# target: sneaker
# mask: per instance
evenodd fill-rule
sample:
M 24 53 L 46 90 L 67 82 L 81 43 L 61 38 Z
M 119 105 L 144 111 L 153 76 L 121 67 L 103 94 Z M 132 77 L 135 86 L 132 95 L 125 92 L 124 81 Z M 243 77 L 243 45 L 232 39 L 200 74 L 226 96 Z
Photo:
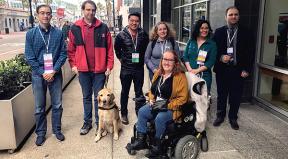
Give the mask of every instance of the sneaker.
M 85 135 L 89 132 L 92 127 L 92 125 L 91 124 L 87 124 L 85 122 L 80 130 L 80 135 Z
M 121 120 L 124 125 L 128 125 L 129 123 L 127 116 L 126 117 L 125 115 L 121 117 Z
M 224 118 L 217 117 L 215 121 L 213 122 L 213 126 L 215 126 L 216 127 L 222 125 L 220 124 L 224 122 Z
M 239 126 L 237 122 L 237 120 L 230 120 L 230 124 L 232 129 L 237 130 L 239 130 Z
M 64 141 L 65 140 L 65 136 L 60 132 L 56 134 L 55 133 L 55 137 L 60 141 Z
M 42 146 L 44 143 L 46 139 L 45 136 L 37 136 L 37 138 L 35 144 L 38 146 Z

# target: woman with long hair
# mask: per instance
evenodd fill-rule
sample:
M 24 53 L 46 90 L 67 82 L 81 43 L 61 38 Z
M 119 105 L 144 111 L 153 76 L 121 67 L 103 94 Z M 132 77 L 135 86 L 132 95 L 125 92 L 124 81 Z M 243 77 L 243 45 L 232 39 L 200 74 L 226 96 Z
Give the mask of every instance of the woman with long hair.
M 154 139 L 155 143 L 155 146 L 153 146 L 149 157 L 162 155 L 163 153 L 161 149 L 161 138 L 166 129 L 167 122 L 175 120 L 175 122 L 179 121 L 182 113 L 180 109 L 182 105 L 186 103 L 188 99 L 188 83 L 185 74 L 180 65 L 178 56 L 175 51 L 170 50 L 163 53 L 163 56 L 160 61 L 160 67 L 154 74 L 150 91 L 149 92 L 149 103 L 142 107 L 140 109 L 138 113 L 138 120 L 136 124 L 137 136 L 135 142 L 130 145 L 132 149 L 137 150 L 144 149 L 146 145 L 147 122 L 155 117 L 155 128 L 156 130 Z M 166 106 L 165 111 L 155 112 L 153 109 L 155 102 L 165 100 Z
M 159 22 L 151 29 L 150 34 L 150 41 L 147 47 L 145 54 L 145 63 L 149 71 L 149 77 L 151 81 L 153 76 L 153 75 L 158 68 L 164 52 L 167 50 L 172 50 L 176 51 L 177 55 L 179 56 L 180 51 L 178 46 L 175 40 L 176 34 L 175 30 L 166 22 Z
M 198 20 L 195 25 L 195 26 L 194 30 L 192 34 L 192 38 L 188 41 L 183 57 L 187 70 L 192 73 L 198 75 L 205 80 L 207 85 L 208 93 L 210 93 L 212 80 L 212 74 L 211 69 L 215 63 L 217 51 L 216 43 L 211 39 L 212 30 L 210 24 L 207 20 Z

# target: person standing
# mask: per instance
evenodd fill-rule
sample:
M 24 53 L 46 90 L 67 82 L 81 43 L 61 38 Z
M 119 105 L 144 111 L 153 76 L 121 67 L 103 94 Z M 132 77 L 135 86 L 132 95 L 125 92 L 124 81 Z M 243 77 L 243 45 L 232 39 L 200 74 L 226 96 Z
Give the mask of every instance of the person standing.
M 69 39 L 68 41 L 68 35 L 70 28 L 69 21 L 65 21 L 63 27 L 62 25 L 62 30 L 64 37 L 65 42 L 68 43 Z
M 84 17 L 74 23 L 71 27 L 69 34 L 68 52 L 69 62 L 73 72 L 79 75 L 79 82 L 81 86 L 83 96 L 84 114 L 84 123 L 80 131 L 80 135 L 85 135 L 89 132 L 92 127 L 92 96 L 94 92 L 95 125 L 96 132 L 98 128 L 98 107 L 97 96 L 99 91 L 104 87 L 106 76 L 110 75 L 114 62 L 114 54 L 113 49 L 112 38 L 107 25 L 103 23 L 99 20 L 95 18 L 96 8 L 96 4 L 92 1 L 88 0 L 83 2 L 81 7 Z
M 196 23 L 194 30 L 192 34 L 192 39 L 188 41 L 184 54 L 183 59 L 188 72 L 199 75 L 202 78 L 206 81 L 208 91 L 208 95 L 210 93 L 212 80 L 212 74 L 211 69 L 215 63 L 217 51 L 216 43 L 211 39 L 212 30 L 210 25 L 208 21 L 204 20 L 198 20 Z
M 136 98 L 139 98 L 143 96 L 143 92 L 142 89 L 144 81 L 144 57 L 146 48 L 149 41 L 148 35 L 143 29 L 139 27 L 141 18 L 140 20 L 141 15 L 138 13 L 131 13 L 128 17 L 128 25 L 116 36 L 115 40 L 115 44 L 114 46 L 116 55 L 119 60 L 121 64 L 121 68 L 120 77 L 122 87 L 120 103 L 121 103 L 121 119 L 123 124 L 129 124 L 128 117 L 128 112 L 127 108 L 129 92 L 131 86 L 132 80 L 134 84 L 134 89 Z M 135 110 L 137 115 L 138 110 L 143 104 L 136 102 Z
M 179 47 L 175 40 L 176 36 L 176 33 L 174 29 L 167 24 L 169 23 L 163 22 L 158 22 L 153 28 L 151 31 L 150 40 L 145 53 L 145 63 L 149 71 L 149 77 L 151 81 L 152 79 L 154 74 L 157 70 L 161 61 L 163 53 L 167 50 L 173 50 L 177 52 L 179 58 L 181 59 L 179 48 Z
M 239 10 L 234 6 L 233 6 L 226 9 L 226 14 L 225 18 L 228 24 L 215 30 L 214 39 L 217 45 L 217 53 L 216 62 L 214 68 L 214 72 L 216 73 L 217 93 L 218 94 L 217 101 L 217 117 L 213 124 L 215 126 L 220 126 L 224 120 L 226 115 L 226 111 L 227 99 L 229 96 L 229 104 L 230 106 L 228 118 L 232 129 L 238 130 L 239 126 L 237 120 L 238 116 L 237 116 L 241 100 L 243 87 L 244 79 L 248 77 L 251 69 L 253 57 L 253 48 L 251 40 L 252 38 L 251 33 L 244 27 L 239 24 Z
M 37 17 L 39 21 L 39 25 L 36 27 L 29 30 L 26 35 L 25 50 L 25 57 L 28 63 L 32 68 L 32 87 L 34 96 L 35 108 L 35 114 L 36 126 L 35 133 L 37 134 L 37 138 L 35 144 L 39 146 L 43 145 L 46 139 L 45 135 L 47 131 L 46 106 L 46 98 L 47 86 L 50 93 L 52 109 L 52 131 L 55 135 L 58 140 L 61 141 L 65 140 L 65 136 L 61 133 L 61 119 L 63 110 L 62 105 L 62 76 L 61 67 L 65 62 L 67 57 L 65 44 L 63 35 L 61 30 L 57 29 L 50 25 L 50 23 L 52 16 L 52 8 L 48 5 L 39 5 L 36 9 Z

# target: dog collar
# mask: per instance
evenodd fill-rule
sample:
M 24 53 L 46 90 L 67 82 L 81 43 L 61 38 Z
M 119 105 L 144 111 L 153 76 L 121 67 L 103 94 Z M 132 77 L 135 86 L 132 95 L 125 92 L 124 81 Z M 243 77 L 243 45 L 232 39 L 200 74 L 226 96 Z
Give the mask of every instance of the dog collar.
M 116 108 L 114 109 L 118 109 L 119 108 L 115 105 L 112 107 L 108 108 L 98 107 L 98 109 L 103 110 L 110 110 Z

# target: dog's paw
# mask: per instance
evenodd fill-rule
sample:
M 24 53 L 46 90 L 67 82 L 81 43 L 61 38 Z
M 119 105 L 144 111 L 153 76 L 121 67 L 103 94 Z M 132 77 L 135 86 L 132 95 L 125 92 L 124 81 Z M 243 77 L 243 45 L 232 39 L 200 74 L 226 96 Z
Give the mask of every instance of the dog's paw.
M 98 142 L 101 138 L 101 136 L 99 135 L 97 135 L 94 140 L 96 142 Z
M 114 140 L 118 140 L 119 139 L 119 135 L 118 134 L 114 134 L 113 138 Z

